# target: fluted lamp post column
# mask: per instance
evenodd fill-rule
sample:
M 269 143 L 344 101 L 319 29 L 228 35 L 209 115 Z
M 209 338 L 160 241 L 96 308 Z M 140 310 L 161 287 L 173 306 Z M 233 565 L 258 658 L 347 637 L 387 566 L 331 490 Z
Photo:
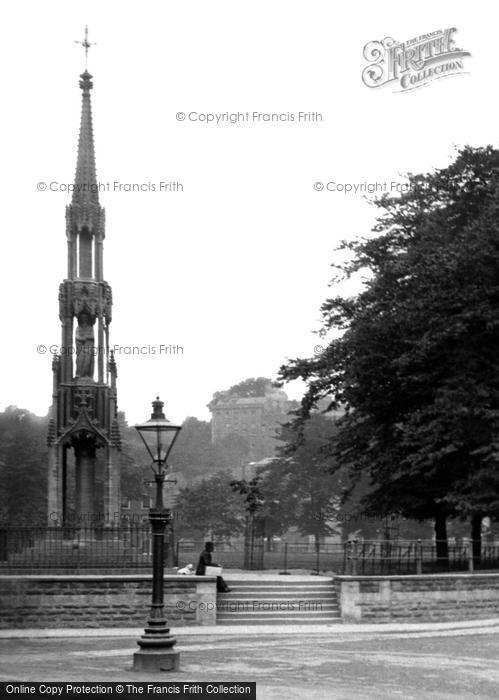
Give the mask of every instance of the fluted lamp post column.
M 182 427 L 171 422 L 166 418 L 163 409 L 164 404 L 158 397 L 152 402 L 153 412 L 150 419 L 144 423 L 135 426 L 151 458 L 156 488 L 156 500 L 149 513 L 152 535 L 153 579 L 152 602 L 148 622 L 144 634 L 137 642 L 140 647 L 140 651 L 134 652 L 133 670 L 155 670 L 172 671 L 178 669 L 180 653 L 173 648 L 177 640 L 171 635 L 164 612 L 163 588 L 164 566 L 164 550 L 165 530 L 170 518 L 170 512 L 163 504 L 163 488 L 167 467 L 167 459 Z

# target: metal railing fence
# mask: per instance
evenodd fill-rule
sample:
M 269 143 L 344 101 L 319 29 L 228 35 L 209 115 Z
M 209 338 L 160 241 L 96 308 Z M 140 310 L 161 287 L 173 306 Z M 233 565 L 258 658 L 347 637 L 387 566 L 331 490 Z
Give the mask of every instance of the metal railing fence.
M 433 540 L 397 540 L 373 541 L 353 540 L 346 542 L 325 543 L 291 542 L 252 538 L 248 540 L 216 541 L 214 559 L 226 569 L 272 570 L 284 573 L 295 570 L 355 575 L 398 575 L 499 569 L 499 544 L 482 542 L 480 549 L 469 541 L 447 544 L 447 552 Z M 152 564 L 150 529 L 148 523 L 138 525 L 106 528 L 78 527 L 0 527 L 0 574 L 11 571 L 72 570 L 147 570 Z M 196 567 L 203 540 L 183 540 L 175 541 L 170 561 L 181 567 L 189 563 Z M 165 538 L 166 548 L 171 543 L 168 533 Z

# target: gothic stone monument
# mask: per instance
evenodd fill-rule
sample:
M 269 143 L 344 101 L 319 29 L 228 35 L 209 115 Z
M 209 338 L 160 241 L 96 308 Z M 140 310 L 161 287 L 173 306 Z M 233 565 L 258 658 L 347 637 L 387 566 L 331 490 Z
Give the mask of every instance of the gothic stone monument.
M 48 439 L 49 463 L 48 488 L 48 522 L 50 526 L 68 523 L 68 451 L 74 450 L 74 495 L 75 521 L 87 525 L 111 525 L 119 512 L 120 470 L 119 458 L 120 438 L 117 418 L 116 365 L 109 347 L 109 328 L 112 316 L 112 288 L 103 278 L 103 243 L 105 235 L 105 213 L 99 202 L 95 162 L 90 92 L 93 86 L 90 73 L 86 70 L 81 76 L 82 106 L 76 172 L 71 204 L 66 207 L 67 277 L 59 287 L 59 315 L 62 333 L 60 353 L 53 360 L 53 399 L 50 413 Z M 103 494 L 96 494 L 97 450 L 103 453 Z

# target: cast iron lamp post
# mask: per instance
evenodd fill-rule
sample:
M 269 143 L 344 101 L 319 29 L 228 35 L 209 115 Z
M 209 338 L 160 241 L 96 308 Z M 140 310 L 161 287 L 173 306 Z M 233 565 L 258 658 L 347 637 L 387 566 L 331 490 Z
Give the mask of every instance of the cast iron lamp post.
M 145 633 L 137 642 L 141 649 L 134 654 L 133 670 L 178 670 L 180 653 L 173 650 L 176 640 L 170 633 L 164 613 L 163 590 L 164 562 L 164 541 L 165 529 L 170 517 L 170 512 L 163 504 L 163 486 L 166 474 L 168 457 L 182 426 L 173 423 L 166 419 L 163 409 L 164 404 L 158 397 L 152 402 L 153 412 L 150 419 L 144 423 L 135 426 L 152 460 L 151 466 L 156 486 L 156 496 L 155 505 L 150 509 L 149 516 L 152 534 L 153 579 L 152 602 L 148 621 Z

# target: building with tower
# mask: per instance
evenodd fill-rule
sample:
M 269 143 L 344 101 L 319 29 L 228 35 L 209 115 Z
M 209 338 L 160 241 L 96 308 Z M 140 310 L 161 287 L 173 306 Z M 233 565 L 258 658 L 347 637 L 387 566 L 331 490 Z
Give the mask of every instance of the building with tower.
M 112 317 L 112 294 L 110 285 L 104 280 L 103 263 L 103 244 L 105 236 L 105 211 L 100 205 L 96 173 L 91 104 L 92 77 L 86 69 L 81 75 L 82 105 L 76 171 L 71 203 L 66 207 L 67 277 L 59 286 L 59 316 L 61 324 L 61 351 L 53 360 L 53 393 L 48 434 L 49 471 L 48 476 L 48 525 L 67 523 L 69 496 L 78 522 L 112 524 L 120 510 L 120 438 L 117 415 L 116 363 L 109 349 L 109 329 Z M 74 494 L 68 494 L 68 483 L 74 484 Z M 102 484 L 103 493 L 97 493 L 96 483 Z M 96 475 L 98 465 L 103 473 Z M 74 468 L 74 472 L 69 479 L 69 470 Z M 85 50 L 90 45 L 85 38 Z

